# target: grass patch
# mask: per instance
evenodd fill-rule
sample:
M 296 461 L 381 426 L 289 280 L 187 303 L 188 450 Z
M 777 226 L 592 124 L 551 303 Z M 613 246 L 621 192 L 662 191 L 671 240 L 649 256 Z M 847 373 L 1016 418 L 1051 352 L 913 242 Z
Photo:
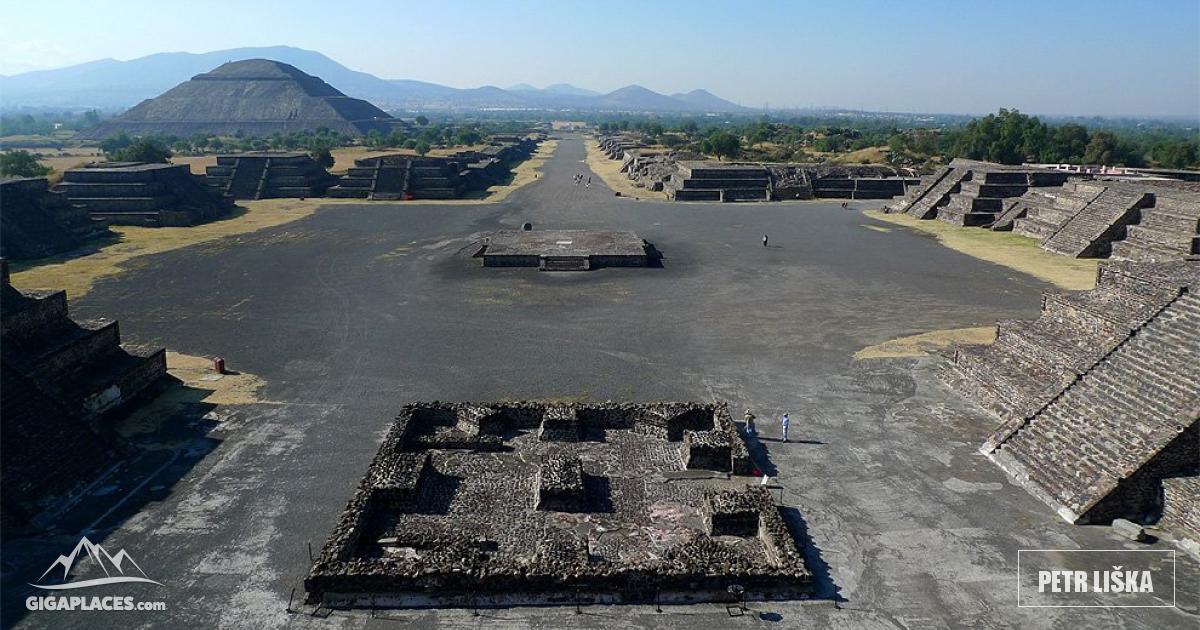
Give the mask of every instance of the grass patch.
M 901 226 L 932 235 L 944 246 L 979 259 L 1001 265 L 1032 276 L 1067 290 L 1086 290 L 1094 288 L 1099 259 L 1072 258 L 1044 251 L 1035 240 L 1009 232 L 1000 232 L 974 227 L 966 228 L 955 226 L 940 220 L 920 220 L 905 214 L 889 214 L 874 210 L 865 210 L 864 214 L 871 218 Z
M 997 330 L 995 326 L 939 330 L 898 338 L 864 348 L 853 355 L 855 359 L 871 359 L 927 356 L 931 353 L 940 351 L 955 345 L 989 345 L 995 342 Z

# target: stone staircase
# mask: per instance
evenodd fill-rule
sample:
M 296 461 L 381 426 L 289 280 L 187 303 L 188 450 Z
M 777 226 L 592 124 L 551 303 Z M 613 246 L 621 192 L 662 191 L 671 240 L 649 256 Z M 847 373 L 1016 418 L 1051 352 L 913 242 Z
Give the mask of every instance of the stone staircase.
M 1116 185 L 1109 186 L 1073 216 L 1056 232 L 1042 242 L 1042 247 L 1048 251 L 1074 257 L 1107 257 L 1111 248 L 1111 242 L 1124 236 L 1125 226 L 1139 218 L 1139 210 L 1153 203 L 1153 196 L 1145 190 Z
M 1030 189 L 1018 199 L 1019 213 L 1011 219 L 1011 228 L 1013 232 L 1042 242 L 1054 235 L 1073 217 L 1105 190 L 1105 186 L 1083 181 L 1070 181 L 1061 186 Z
M 1112 258 L 1145 261 L 1160 261 L 1175 260 L 1200 255 L 1200 194 L 1181 192 L 1176 193 L 1154 192 L 1154 206 L 1142 209 L 1140 222 L 1126 227 L 1126 239 L 1112 243 Z
M 546 256 L 541 259 L 541 263 L 539 269 L 542 271 L 586 271 L 590 269 L 590 260 L 585 256 Z
M 1072 523 L 1106 522 L 1118 517 L 1137 519 L 1156 508 L 1161 481 L 1166 477 L 1196 474 L 1200 461 L 1195 457 L 1200 441 L 1200 297 L 1184 287 L 1167 303 L 1049 401 L 1027 417 L 1008 421 L 981 449 L 1034 494 Z
M 1128 263 L 1110 263 L 1101 267 L 1096 288 L 1090 291 L 1076 292 L 1047 291 L 1043 295 L 1043 310 L 1039 318 L 1031 322 L 1003 321 L 999 323 L 996 342 L 991 345 L 957 348 L 952 362 L 942 370 L 942 379 L 952 387 L 1003 419 L 1021 417 L 1044 404 L 1174 298 L 1180 289 L 1200 276 L 1200 265 L 1185 266 L 1162 275 L 1149 274 Z
M 971 173 L 969 169 L 958 167 L 950 167 L 943 176 L 936 178 L 924 192 L 917 195 L 904 211 L 908 215 L 921 219 L 929 219 L 935 216 L 939 208 L 948 202 L 950 195 L 960 191 L 962 182 L 970 177 Z

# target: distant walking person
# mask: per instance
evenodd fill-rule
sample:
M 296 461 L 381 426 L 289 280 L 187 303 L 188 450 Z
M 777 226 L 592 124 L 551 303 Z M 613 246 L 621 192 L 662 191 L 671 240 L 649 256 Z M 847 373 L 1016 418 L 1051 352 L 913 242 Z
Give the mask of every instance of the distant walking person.
M 744 416 L 745 424 L 745 429 L 748 436 L 755 437 L 756 435 L 755 415 L 748 409 L 747 409 Z
M 768 237 L 767 235 L 763 235 L 762 240 L 762 245 L 765 247 L 769 246 L 768 245 Z
M 790 421 L 789 414 L 785 413 L 781 418 L 782 434 L 782 442 L 789 442 L 788 433 L 789 435 Z

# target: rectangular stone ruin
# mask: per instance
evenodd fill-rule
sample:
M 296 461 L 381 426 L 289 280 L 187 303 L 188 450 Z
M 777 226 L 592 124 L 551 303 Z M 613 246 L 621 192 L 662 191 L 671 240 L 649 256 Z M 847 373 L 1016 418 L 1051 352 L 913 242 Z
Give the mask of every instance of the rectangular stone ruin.
M 298 198 L 320 197 L 337 180 L 305 152 L 249 152 L 247 153 L 217 156 L 217 165 L 206 167 L 206 173 L 209 183 L 223 193 L 235 199 Z
M 53 189 L 67 197 L 72 205 L 83 207 L 92 219 L 105 221 L 111 224 L 148 226 L 189 226 L 217 218 L 232 208 L 231 200 L 208 185 L 204 176 L 193 175 L 188 165 L 178 164 L 101 162 L 67 170 L 62 182 Z
M 110 234 L 106 221 L 91 219 L 86 209 L 73 205 L 63 193 L 50 190 L 47 178 L 0 178 L 0 256 L 9 259 L 37 258 L 65 252 L 81 246 L 88 240 Z
M 588 230 L 531 230 L 527 231 L 499 231 L 486 238 L 475 256 L 482 258 L 484 267 L 536 267 L 544 271 L 583 271 L 605 267 L 648 267 L 657 265 L 660 257 L 654 247 L 632 232 Z
M 586 502 L 583 467 L 578 457 L 559 455 L 550 455 L 542 463 L 538 472 L 537 485 L 538 489 L 536 509 L 547 511 L 576 512 L 585 509 Z
M 758 164 L 741 164 L 701 161 L 680 161 L 676 172 L 665 186 L 669 198 L 678 201 L 765 201 L 770 199 L 770 181 L 767 169 Z
M 771 494 L 759 485 L 747 449 L 724 404 L 668 403 L 641 404 L 508 402 L 483 404 L 434 402 L 404 406 L 305 581 L 308 603 L 328 606 L 371 607 L 569 605 L 577 600 L 634 603 L 661 601 L 728 601 L 729 585 L 744 586 L 750 599 L 802 599 L 814 586 L 803 551 Z M 545 425 L 569 418 L 577 424 L 579 438 L 570 442 L 541 440 Z M 483 430 L 491 440 L 430 441 L 430 436 Z M 703 444 L 705 476 L 687 472 L 702 456 L 686 452 Z

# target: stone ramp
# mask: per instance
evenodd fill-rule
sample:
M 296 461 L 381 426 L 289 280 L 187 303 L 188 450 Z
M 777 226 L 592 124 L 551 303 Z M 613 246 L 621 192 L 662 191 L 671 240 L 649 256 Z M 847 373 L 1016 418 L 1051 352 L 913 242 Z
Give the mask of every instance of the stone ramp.
M 1066 222 L 1061 228 L 1042 243 L 1042 247 L 1052 252 L 1075 257 L 1108 257 L 1112 241 L 1123 236 L 1126 225 L 1137 220 L 1139 210 L 1151 204 L 1154 198 L 1144 190 L 1121 186 L 1109 186 Z
M 1170 302 L 1043 407 L 1027 417 L 1009 421 L 982 447 L 983 451 L 1035 495 L 1072 523 L 1106 522 L 1119 517 L 1137 519 L 1156 508 L 1159 485 L 1165 477 L 1195 474 L 1198 464 L 1195 454 L 1200 445 L 1200 296 L 1184 289 Z

